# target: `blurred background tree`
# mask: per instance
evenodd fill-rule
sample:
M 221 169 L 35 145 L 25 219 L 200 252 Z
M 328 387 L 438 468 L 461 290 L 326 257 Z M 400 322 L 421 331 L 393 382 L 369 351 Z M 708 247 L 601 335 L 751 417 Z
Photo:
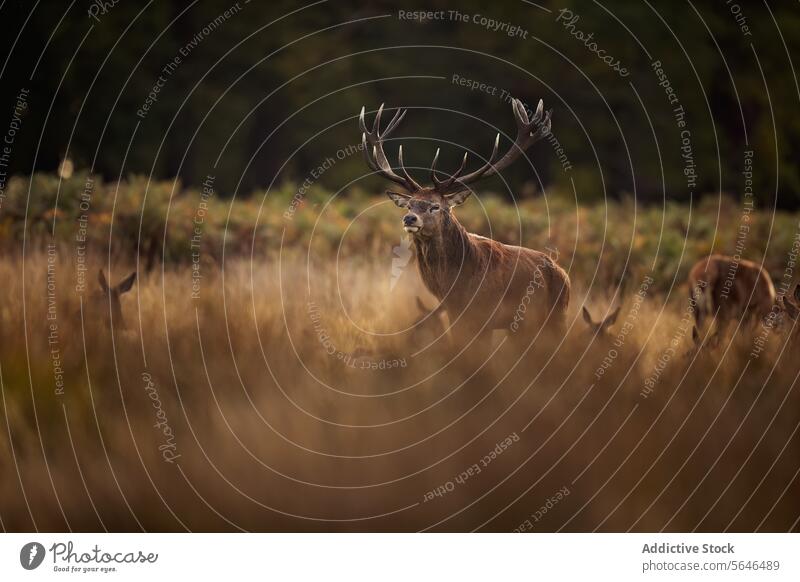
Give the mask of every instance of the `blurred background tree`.
M 798 83 L 792 68 L 800 37 L 800 14 L 793 2 L 740 3 L 751 34 L 745 35 L 726 2 L 669 3 L 512 1 L 497 2 L 432 0 L 416 5 L 393 1 L 261 2 L 119 2 L 93 19 L 87 14 L 100 4 L 81 0 L 70 5 L 58 2 L 5 2 L 1 11 L 5 28 L 1 115 L 10 120 L 19 88 L 30 88 L 29 108 L 14 144 L 10 168 L 16 174 L 55 170 L 63 156 L 108 180 L 140 173 L 197 187 L 210 174 L 222 196 L 247 196 L 272 184 L 301 183 L 329 157 L 338 162 L 312 181 L 334 191 L 354 183 L 369 191 L 385 185 L 367 173 L 360 155 L 336 156 L 339 149 L 359 143 L 356 117 L 362 105 L 373 111 L 382 102 L 411 109 L 389 150 L 394 158 L 398 143 L 407 143 L 407 163 L 424 177 L 436 147 L 443 148 L 439 168 L 454 169 L 465 148 L 474 151 L 473 164 L 489 153 L 496 129 L 513 135 L 514 127 L 509 104 L 499 96 L 503 90 L 533 106 L 540 97 L 553 109 L 553 130 L 572 168 L 566 172 L 552 147 L 543 141 L 532 150 L 532 164 L 519 163 L 504 175 L 516 195 L 525 197 L 546 186 L 571 197 L 573 183 L 580 202 L 635 195 L 638 202 L 688 201 L 679 129 L 650 63 L 660 61 L 685 111 L 698 178 L 694 194 L 726 192 L 742 196 L 744 149 L 754 150 L 754 188 L 758 207 L 780 206 L 795 209 L 800 201 Z M 563 6 L 580 17 L 573 27 L 589 35 L 631 72 L 623 79 L 556 20 Z M 449 18 L 423 23 L 398 18 L 398 10 L 456 10 L 468 16 L 468 23 Z M 477 14 L 527 30 L 526 38 L 512 37 L 472 22 Z M 498 88 L 494 95 L 453 84 L 453 74 Z M 165 80 L 144 119 L 137 115 L 161 74 Z M 183 52 L 181 62 L 170 75 L 162 69 Z M 501 192 L 509 189 L 496 177 L 489 187 Z

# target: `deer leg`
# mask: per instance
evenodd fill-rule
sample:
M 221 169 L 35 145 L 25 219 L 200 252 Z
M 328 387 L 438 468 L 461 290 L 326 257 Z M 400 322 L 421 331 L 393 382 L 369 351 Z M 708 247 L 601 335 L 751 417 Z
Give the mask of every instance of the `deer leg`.
M 703 321 L 705 317 L 707 306 L 704 300 L 704 293 L 699 284 L 690 287 L 689 294 L 690 301 L 694 303 L 693 313 L 695 321 L 695 324 L 698 330 L 702 329 Z

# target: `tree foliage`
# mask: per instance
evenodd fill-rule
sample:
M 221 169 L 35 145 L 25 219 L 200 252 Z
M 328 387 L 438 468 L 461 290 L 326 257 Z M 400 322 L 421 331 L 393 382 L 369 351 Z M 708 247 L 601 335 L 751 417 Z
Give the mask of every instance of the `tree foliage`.
M 440 168 L 454 169 L 466 147 L 475 163 L 488 154 L 496 131 L 513 134 L 513 120 L 505 92 L 534 106 L 539 97 L 553 110 L 553 133 L 565 151 L 561 160 L 552 145 L 542 142 L 532 150 L 531 163 L 519 163 L 490 187 L 523 196 L 546 186 L 586 201 L 630 194 L 654 204 L 723 191 L 743 195 L 744 151 L 753 150 L 753 186 L 758 207 L 793 206 L 800 202 L 798 85 L 792 66 L 800 33 L 800 15 L 791 3 L 741 4 L 735 15 L 730 2 L 650 3 L 572 1 L 566 5 L 575 22 L 554 1 L 489 3 L 472 0 L 425 2 L 424 10 L 443 11 L 444 19 L 421 22 L 399 16 L 417 7 L 391 1 L 338 0 L 307 5 L 281 0 L 272 2 L 118 3 L 92 19 L 87 12 L 97 3 L 6 3 L 2 11 L 6 28 L 2 114 L 10 116 L 18 89 L 30 88 L 31 96 L 23 130 L 15 141 L 10 169 L 18 174 L 55 170 L 61 158 L 69 155 L 78 167 L 112 180 L 136 173 L 197 185 L 212 174 L 224 196 L 243 195 L 289 181 L 300 184 L 309 178 L 334 192 L 355 181 L 368 190 L 384 187 L 378 179 L 368 176 L 360 155 L 340 155 L 340 149 L 360 143 L 355 117 L 363 104 L 373 112 L 381 102 L 410 109 L 397 138 L 407 145 L 407 163 L 424 177 L 436 147 L 441 147 Z M 684 111 L 697 178 L 695 186 L 687 185 L 681 132 L 652 62 L 659 61 Z M 597 56 L 600 49 L 624 65 L 630 75 L 623 77 Z M 525 38 L 482 24 L 482 17 L 520 28 Z M 455 75 L 498 89 L 472 90 L 453 81 Z M 146 115 L 137 115 L 162 77 L 161 85 Z M 330 158 L 336 162 L 317 178 L 310 173 Z M 181 62 L 168 74 L 163 70 L 178 57 Z M 398 141 L 388 146 L 394 157 Z M 467 20 L 451 16 L 455 9 Z

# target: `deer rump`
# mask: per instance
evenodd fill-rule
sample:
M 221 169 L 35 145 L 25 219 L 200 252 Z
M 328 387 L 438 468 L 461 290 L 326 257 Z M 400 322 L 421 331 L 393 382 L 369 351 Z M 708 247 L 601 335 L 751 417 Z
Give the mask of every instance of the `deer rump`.
M 420 275 L 428 290 L 441 301 L 450 321 L 458 328 L 460 323 L 471 331 L 501 329 L 516 331 L 520 329 L 537 330 L 546 324 L 548 328 L 563 328 L 565 315 L 569 300 L 569 279 L 565 271 L 545 253 L 522 247 L 508 245 L 458 229 L 458 241 L 415 241 Z

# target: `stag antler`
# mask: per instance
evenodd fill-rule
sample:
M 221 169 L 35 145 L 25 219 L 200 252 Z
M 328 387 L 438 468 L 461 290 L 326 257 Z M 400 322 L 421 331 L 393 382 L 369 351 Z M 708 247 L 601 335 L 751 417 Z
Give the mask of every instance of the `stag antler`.
M 399 124 L 405 116 L 406 110 L 398 109 L 390 123 L 382 133 L 380 129 L 380 121 L 384 106 L 382 103 L 374 120 L 372 132 L 367 131 L 365 119 L 365 108 L 362 107 L 359 117 L 359 127 L 362 133 L 362 145 L 364 149 L 364 155 L 367 165 L 374 171 L 393 182 L 402 186 L 410 192 L 417 192 L 423 188 L 409 175 L 404 166 L 402 150 L 402 146 L 400 146 L 398 155 L 400 168 L 403 176 L 398 175 L 393 171 L 383 150 L 383 142 Z
M 443 181 L 437 180 L 435 167 L 438 157 L 438 149 L 431 167 L 431 172 L 436 191 L 442 194 L 449 194 L 467 189 L 469 184 L 473 183 L 485 177 L 489 177 L 506 168 L 536 142 L 550 133 L 552 109 L 544 113 L 542 100 L 540 98 L 534 117 L 529 120 L 525 107 L 519 99 L 512 99 L 512 107 L 517 125 L 517 135 L 514 143 L 508 151 L 502 158 L 495 162 L 499 146 L 500 134 L 497 134 L 491 155 L 484 166 L 466 175 L 460 176 L 466 164 L 467 154 L 465 153 L 461 166 L 449 179 Z
M 500 132 L 496 137 L 491 155 L 482 167 L 466 175 L 462 176 L 467 160 L 467 153 L 465 153 L 460 166 L 448 179 L 440 180 L 436 174 L 436 165 L 440 154 L 437 148 L 431 167 L 431 178 L 434 184 L 434 191 L 444 195 L 449 195 L 469 189 L 468 185 L 485 177 L 489 177 L 505 169 L 536 142 L 550 133 L 552 109 L 544 113 L 542 100 L 540 100 L 533 118 L 529 119 L 524 106 L 520 100 L 512 99 L 512 107 L 517 125 L 517 135 L 514 143 L 504 156 L 495 162 L 499 147 Z M 365 119 L 365 107 L 361 109 L 359 120 L 365 159 L 370 168 L 384 177 L 402 186 L 411 193 L 421 191 L 422 187 L 410 176 L 404 166 L 402 146 L 400 146 L 398 158 L 401 175 L 395 174 L 383 150 L 383 141 L 399 124 L 405 116 L 406 110 L 398 109 L 390 123 L 382 133 L 380 129 L 380 121 L 384 105 L 378 109 L 373 125 L 372 133 L 367 130 Z

